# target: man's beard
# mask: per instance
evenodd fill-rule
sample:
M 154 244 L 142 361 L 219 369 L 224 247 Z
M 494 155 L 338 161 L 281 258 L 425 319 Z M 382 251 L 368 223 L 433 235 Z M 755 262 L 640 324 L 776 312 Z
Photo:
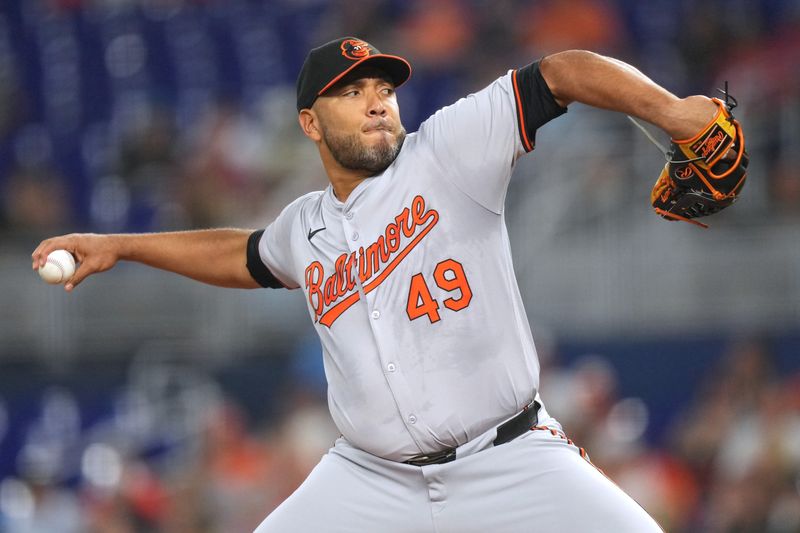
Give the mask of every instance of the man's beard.
M 361 142 L 358 134 L 344 134 L 340 135 L 326 130 L 322 132 L 323 139 L 335 160 L 343 167 L 350 170 L 366 171 L 373 175 L 379 174 L 389 167 L 398 155 L 406 137 L 406 131 L 402 126 L 393 142 L 380 142 L 370 147 Z

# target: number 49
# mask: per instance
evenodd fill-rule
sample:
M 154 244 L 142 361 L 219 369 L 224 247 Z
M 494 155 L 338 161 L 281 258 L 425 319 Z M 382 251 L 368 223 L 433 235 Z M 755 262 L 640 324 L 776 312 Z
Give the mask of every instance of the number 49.
M 461 294 L 457 297 L 446 298 L 442 302 L 445 307 L 454 311 L 459 311 L 469 306 L 472 296 L 472 292 L 468 282 L 462 265 L 453 259 L 446 259 L 437 264 L 433 277 L 437 286 L 446 291 L 451 292 L 458 289 Z M 440 320 L 439 309 L 439 303 L 434 299 L 422 274 L 418 273 L 412 276 L 407 304 L 407 313 L 410 320 L 414 320 L 426 314 L 432 324 Z

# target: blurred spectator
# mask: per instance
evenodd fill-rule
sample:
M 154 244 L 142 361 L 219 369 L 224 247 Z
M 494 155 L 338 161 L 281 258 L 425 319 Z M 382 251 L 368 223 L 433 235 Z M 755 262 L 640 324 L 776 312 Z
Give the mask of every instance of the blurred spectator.
M 116 171 L 122 179 L 130 195 L 130 209 L 125 227 L 140 231 L 147 231 L 179 228 L 187 223 L 184 216 L 172 214 L 173 220 L 169 220 L 169 215 L 165 216 L 173 206 L 176 184 L 179 177 L 179 163 L 176 152 L 177 133 L 172 123 L 172 118 L 166 110 L 157 109 L 150 113 L 141 113 L 140 123 L 134 125 L 122 135 Z
M 800 410 L 793 398 L 795 394 L 785 381 L 777 379 L 772 369 L 772 361 L 766 344 L 762 341 L 750 340 L 734 343 L 711 374 L 704 390 L 676 429 L 677 449 L 693 468 L 708 499 L 708 507 L 704 512 L 699 510 L 699 526 L 711 531 L 796 531 L 800 524 L 797 513 L 786 512 L 784 508 L 788 503 L 800 501 L 797 485 L 800 473 Z
M 531 59 L 572 48 L 585 49 L 619 56 L 620 47 L 625 44 L 626 33 L 616 6 L 611 2 L 603 0 L 543 0 L 520 6 L 522 10 L 512 22 L 520 36 L 521 45 L 531 52 Z
M 474 19 L 471 15 L 467 2 L 460 0 L 441 0 L 433 3 L 422 1 L 414 2 L 400 28 L 401 36 L 404 41 L 403 47 L 420 67 L 432 69 L 441 68 L 452 68 L 463 63 L 468 67 L 470 58 L 467 52 L 475 36 L 474 27 Z
M 551 414 L 560 421 L 566 432 L 574 441 L 585 447 L 595 455 L 602 453 L 599 448 L 604 443 L 595 441 L 594 436 L 599 434 L 598 429 L 605 421 L 616 400 L 616 373 L 605 357 L 595 354 L 582 357 L 570 368 L 546 376 L 547 381 L 543 381 L 542 394 L 547 406 L 553 405 Z
M 3 531 L 9 533 L 47 533 L 55 531 L 66 533 L 83 533 L 85 529 L 84 515 L 74 492 L 50 483 L 33 481 L 29 483 L 18 479 L 8 478 L 0 482 L 0 525 Z
M 685 464 L 677 458 L 660 450 L 643 447 L 623 457 L 618 457 L 608 469 L 605 463 L 600 463 L 611 478 L 636 499 L 658 522 L 667 532 L 674 533 L 694 531 L 693 522 L 697 507 L 701 501 L 701 492 L 693 471 Z
M 787 159 L 778 161 L 770 174 L 772 177 L 770 195 L 775 207 L 776 214 L 785 220 L 790 221 L 796 221 L 800 215 L 800 173 L 798 173 L 798 162 L 800 162 L 800 154 L 797 154 L 797 159 L 791 160 Z
M 41 236 L 59 232 L 72 224 L 72 213 L 67 186 L 62 178 L 49 166 L 32 169 L 18 168 L 10 174 L 1 197 L 4 201 L 0 215 L 5 215 L 5 220 L 0 219 L 5 229 L 20 234 Z
M 250 188 L 262 168 L 261 151 L 265 148 L 260 129 L 243 115 L 236 105 L 224 101 L 221 105 L 211 106 L 191 131 L 180 193 L 189 215 L 189 224 L 193 227 L 215 227 L 226 223 L 237 210 L 242 208 L 251 192 Z

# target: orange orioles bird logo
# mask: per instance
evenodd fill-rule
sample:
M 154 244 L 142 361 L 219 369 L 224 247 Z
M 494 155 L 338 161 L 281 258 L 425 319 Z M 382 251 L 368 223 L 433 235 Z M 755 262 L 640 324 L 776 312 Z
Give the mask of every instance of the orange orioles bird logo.
M 347 58 L 353 60 L 357 60 L 362 59 L 370 55 L 373 51 L 370 45 L 364 41 L 355 39 L 348 39 L 343 41 L 341 45 L 342 55 Z

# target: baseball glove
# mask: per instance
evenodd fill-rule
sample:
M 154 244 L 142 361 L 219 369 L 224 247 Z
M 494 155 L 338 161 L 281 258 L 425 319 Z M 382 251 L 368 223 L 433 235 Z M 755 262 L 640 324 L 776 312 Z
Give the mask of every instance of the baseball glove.
M 712 215 L 735 202 L 745 182 L 749 159 L 741 126 L 730 113 L 737 103 L 725 92 L 725 102 L 715 97 L 711 100 L 719 107 L 716 115 L 696 136 L 685 140 L 672 140 L 670 149 L 667 153 L 667 162 L 651 192 L 651 203 L 657 214 L 668 220 L 682 220 L 704 227 L 709 226 L 691 219 Z

